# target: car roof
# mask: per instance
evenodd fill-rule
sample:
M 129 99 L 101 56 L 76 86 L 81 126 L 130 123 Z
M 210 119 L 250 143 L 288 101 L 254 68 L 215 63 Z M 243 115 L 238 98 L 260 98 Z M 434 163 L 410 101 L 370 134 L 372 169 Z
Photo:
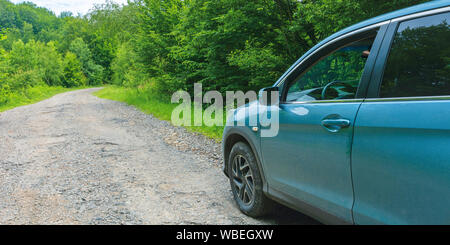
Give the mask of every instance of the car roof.
M 356 30 L 372 25 L 400 17 L 417 13 L 435 9 L 445 7 L 450 5 L 450 0 L 438 0 L 436 1 L 432 1 L 410 7 L 395 11 L 384 14 L 355 24 L 339 31 L 326 38 L 314 46 L 295 62 L 280 78 L 275 84 L 275 86 L 279 84 L 290 71 L 302 60 L 306 57 L 324 44 L 338 37 Z

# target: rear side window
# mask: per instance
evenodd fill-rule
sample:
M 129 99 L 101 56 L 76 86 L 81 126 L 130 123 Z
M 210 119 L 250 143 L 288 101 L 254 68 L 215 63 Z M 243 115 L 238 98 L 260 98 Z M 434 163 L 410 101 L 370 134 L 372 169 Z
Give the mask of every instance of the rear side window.
M 380 92 L 380 97 L 386 98 L 391 97 L 439 96 L 450 95 L 450 29 L 449 25 L 450 21 L 450 12 L 441 14 L 420 18 L 400 23 L 392 44 L 386 66 L 383 80 Z

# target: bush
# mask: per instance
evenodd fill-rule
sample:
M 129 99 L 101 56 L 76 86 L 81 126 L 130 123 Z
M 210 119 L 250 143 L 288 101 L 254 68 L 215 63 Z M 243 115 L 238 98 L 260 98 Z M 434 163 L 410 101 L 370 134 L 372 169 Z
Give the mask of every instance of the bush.
M 149 79 L 145 72 L 143 65 L 137 61 L 138 57 L 135 51 L 131 48 L 129 43 L 124 43 L 117 49 L 116 57 L 113 61 L 111 65 L 111 71 L 113 72 L 112 81 L 113 84 L 122 86 L 131 87 L 135 87 L 144 83 Z
M 42 72 L 42 78 L 45 83 L 50 86 L 61 86 L 63 82 L 63 64 L 62 57 L 57 51 L 54 42 L 50 42 L 46 44 L 46 45 L 38 41 L 35 46 L 35 54 L 37 58 L 37 65 L 38 69 Z
M 50 42 L 46 44 L 39 42 L 31 41 L 25 44 L 21 40 L 14 42 L 12 49 L 8 56 L 8 64 L 9 72 L 13 77 L 17 77 L 21 81 L 14 82 L 23 86 L 29 85 L 30 86 L 34 86 L 41 81 L 45 82 L 48 86 L 58 86 L 62 85 L 62 60 L 60 55 L 56 49 L 54 43 Z
M 70 51 L 74 53 L 81 62 L 83 74 L 84 74 L 88 81 L 89 85 L 98 85 L 102 83 L 103 77 L 104 68 L 93 61 L 91 52 L 89 48 L 82 38 L 78 38 L 71 42 Z
M 42 79 L 41 76 L 40 72 L 37 70 L 29 70 L 25 71 L 21 70 L 18 70 L 18 71 L 10 75 L 7 79 L 7 83 L 14 91 L 17 90 L 22 90 L 30 87 L 37 86 L 41 85 L 41 86 L 45 84 Z
M 0 81 L 0 106 L 1 104 L 5 104 L 9 101 L 10 93 L 11 95 L 11 90 L 9 86 L 5 83 L 1 83 Z
M 64 66 L 63 71 L 64 77 L 63 81 L 63 85 L 66 87 L 71 87 L 82 86 L 86 85 L 86 78 L 83 73 L 81 64 L 76 55 L 70 52 L 67 52 L 64 59 L 63 66 Z

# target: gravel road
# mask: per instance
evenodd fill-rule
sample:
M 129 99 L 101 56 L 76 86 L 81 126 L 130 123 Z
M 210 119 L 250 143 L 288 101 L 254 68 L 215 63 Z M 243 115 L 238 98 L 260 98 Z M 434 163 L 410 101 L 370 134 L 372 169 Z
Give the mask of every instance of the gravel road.
M 317 224 L 317 222 L 299 213 L 283 207 L 277 208 L 273 214 L 263 219 L 252 219 L 240 213 L 233 201 L 228 182 L 220 168 L 220 144 L 197 134 L 190 133 L 183 128 L 171 126 L 169 122 L 159 120 L 123 103 L 97 98 L 91 94 L 99 88 L 74 91 L 57 95 L 45 101 L 0 113 L 0 224 Z

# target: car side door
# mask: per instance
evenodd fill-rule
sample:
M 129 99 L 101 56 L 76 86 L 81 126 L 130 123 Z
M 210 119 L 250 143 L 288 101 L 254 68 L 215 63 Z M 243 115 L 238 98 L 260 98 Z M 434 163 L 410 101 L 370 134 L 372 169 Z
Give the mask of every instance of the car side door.
M 353 194 L 350 164 L 350 156 L 353 133 L 353 123 L 359 108 L 364 98 L 371 71 L 385 28 L 378 25 L 353 34 L 339 40 L 318 51 L 312 56 L 302 61 L 303 63 L 293 70 L 282 86 L 280 105 L 278 107 L 272 106 L 272 113 L 279 113 L 279 133 L 273 137 L 261 137 L 261 143 L 264 172 L 268 183 L 270 195 L 291 205 L 312 216 L 333 223 L 353 223 L 351 211 L 353 200 Z
M 355 124 L 352 157 L 352 170 L 355 198 L 353 213 L 355 224 L 450 224 L 450 47 L 447 43 L 450 39 L 450 14 L 447 8 L 392 21 L 386 33 L 385 40 L 380 50 L 369 88 L 368 97 L 361 106 Z

